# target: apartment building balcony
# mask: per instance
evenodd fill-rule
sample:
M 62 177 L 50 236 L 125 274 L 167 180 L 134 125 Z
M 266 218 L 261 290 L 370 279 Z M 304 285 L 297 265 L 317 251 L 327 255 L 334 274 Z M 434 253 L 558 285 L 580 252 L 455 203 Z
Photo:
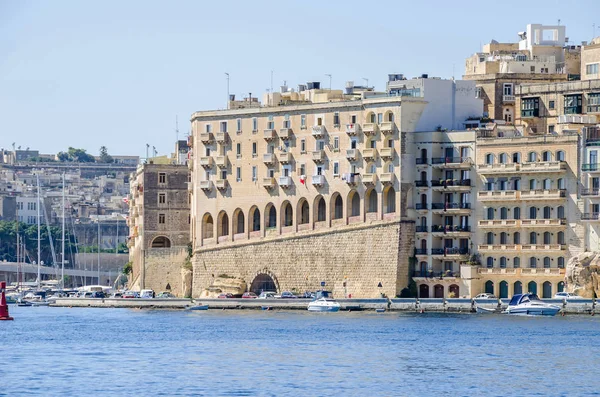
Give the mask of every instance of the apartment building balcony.
M 520 171 L 520 164 L 516 163 L 503 163 L 505 164 L 497 163 L 493 164 L 478 164 L 478 173 L 483 175 L 496 174 L 510 174 L 515 173 Z
M 558 115 L 558 124 L 596 124 L 598 121 L 596 116 L 594 115 L 569 114 L 567 115 Z
M 200 133 L 199 136 L 201 142 L 205 144 L 209 144 L 212 143 L 214 138 L 213 137 L 212 133 Z
M 418 211 L 427 211 L 429 209 L 429 205 L 426 203 L 416 203 L 415 205 L 415 209 Z
M 432 158 L 432 166 L 439 168 L 450 168 L 454 169 L 465 168 L 470 168 L 472 164 L 472 161 L 470 157 L 442 157 L 440 158 Z
M 521 246 L 521 251 L 526 252 L 538 252 L 542 253 L 551 252 L 560 252 L 566 250 L 566 245 L 560 244 L 525 244 Z
M 264 154 L 263 155 L 263 163 L 268 164 L 274 164 L 276 160 L 276 158 L 274 154 L 272 153 L 266 153 Z
M 395 177 L 393 173 L 384 173 L 380 174 L 379 178 L 382 184 L 387 185 L 393 184 L 394 180 L 394 176 Z
M 271 189 L 275 188 L 276 185 L 275 178 L 271 177 L 264 177 L 262 181 L 263 187 L 265 187 L 267 189 Z
M 277 135 L 275 129 L 265 129 L 263 133 L 263 136 L 265 140 L 269 141 L 277 139 Z
M 562 268 L 521 268 L 523 269 L 518 269 L 516 270 L 520 270 L 522 275 L 534 275 L 538 274 L 543 276 L 546 277 L 549 275 L 560 276 L 564 277 L 565 272 L 566 274 L 566 269 Z
M 318 138 L 322 138 L 326 133 L 326 127 L 322 125 L 320 126 L 313 126 L 312 129 L 312 133 L 313 137 Z
M 540 227 L 545 229 L 550 228 L 556 227 L 563 228 L 566 226 L 566 219 L 562 218 L 557 218 L 553 219 L 523 219 L 519 221 L 520 226 L 528 228 L 535 228 Z
M 312 160 L 316 163 L 323 163 L 325 160 L 325 154 L 324 150 L 316 150 L 312 152 Z
M 581 220 L 587 222 L 600 222 L 600 213 L 583 213 L 581 217 Z
M 582 164 L 582 171 L 591 173 L 600 172 L 600 163 L 586 163 Z
M 449 247 L 444 248 L 435 248 L 431 249 L 431 254 L 434 259 L 445 259 L 466 260 L 468 257 L 470 252 L 468 248 Z
M 292 186 L 292 178 L 288 176 L 280 176 L 279 179 L 279 186 L 281 186 L 283 188 L 288 188 Z
M 228 133 L 226 132 L 219 132 L 215 134 L 215 138 L 218 143 L 224 143 L 228 141 Z
M 314 175 L 311 177 L 311 181 L 314 186 L 323 186 L 325 183 L 325 176 L 323 175 Z
M 279 131 L 279 137 L 283 140 L 288 140 L 292 138 L 293 132 L 291 128 L 281 128 Z
M 514 103 L 515 101 L 515 96 L 513 95 L 503 95 L 503 103 Z
M 434 278 L 440 280 L 446 278 L 449 282 L 453 282 L 455 279 L 460 278 L 460 272 L 444 271 L 440 271 L 436 272 L 432 271 L 414 271 L 412 275 L 413 278 L 428 278 L 430 279 Z
M 349 161 L 353 161 L 356 160 L 358 151 L 357 149 L 347 149 L 346 152 L 346 157 Z
M 384 147 L 379 150 L 380 157 L 387 160 L 390 159 L 392 159 L 394 155 L 394 149 L 390 147 Z
M 509 274 L 507 275 L 513 274 L 517 274 L 518 271 L 522 269 L 519 268 L 479 268 L 478 270 L 477 268 L 478 274 Z
M 434 190 L 470 190 L 471 186 L 471 179 L 461 179 L 463 180 L 456 179 L 452 180 L 448 179 L 449 180 L 432 180 L 431 185 Z
M 215 184 L 217 189 L 220 190 L 226 190 L 228 185 L 228 181 L 225 179 L 218 179 L 220 180 L 216 180 Z
M 429 254 L 429 250 L 428 249 L 418 248 L 416 249 L 415 250 L 415 255 L 420 256 L 424 256 Z
M 598 188 L 585 188 L 580 190 L 582 191 L 580 192 L 581 196 L 598 196 L 600 193 L 600 189 Z
M 425 166 L 429 165 L 428 159 L 426 158 L 416 158 L 415 160 L 415 164 L 418 166 Z
M 469 237 L 471 232 L 470 226 L 446 225 L 433 225 L 431 231 L 432 229 L 432 234 L 436 237 Z
M 279 162 L 283 164 L 287 164 L 291 162 L 292 162 L 292 154 L 288 152 L 284 152 L 279 154 Z
M 227 157 L 225 156 L 217 156 L 215 161 L 218 168 L 227 168 L 228 162 Z
M 361 130 L 361 128 L 359 124 L 347 124 L 346 127 L 346 133 L 350 136 L 355 136 L 359 134 Z
M 205 168 L 209 168 L 213 166 L 213 157 L 208 156 L 204 156 L 199 158 L 199 162 L 201 166 Z
M 514 201 L 520 199 L 520 191 L 507 190 L 505 191 L 479 191 L 477 195 L 478 200 L 484 202 L 492 201 L 496 202 L 507 201 Z
M 567 166 L 566 162 L 560 161 L 546 161 L 544 162 L 530 162 L 521 164 L 520 167 L 521 172 L 545 172 L 543 173 L 565 172 Z
M 365 123 L 364 125 L 363 123 L 362 129 L 364 134 L 370 136 L 368 135 L 373 135 L 377 134 L 378 130 L 378 125 L 375 123 Z
M 373 148 L 368 148 L 363 150 L 362 155 L 363 159 L 368 160 L 374 160 L 376 156 L 377 152 L 377 150 Z
M 349 185 L 356 185 L 358 182 L 358 176 L 357 174 L 349 173 L 346 173 L 342 174 L 342 180 L 346 182 Z
M 479 220 L 478 223 L 479 228 L 505 228 L 520 227 L 520 220 L 510 219 L 499 219 L 495 220 Z
M 566 224 L 566 219 L 555 218 L 555 219 L 506 219 L 484 220 L 477 221 L 480 229 L 499 228 L 520 228 L 524 227 L 529 228 L 533 228 L 540 227 L 545 229 L 548 228 L 564 228 Z
M 395 125 L 394 122 L 384 122 L 380 124 L 380 131 L 385 135 L 389 135 L 393 134 L 395 129 Z
M 365 173 L 363 174 L 362 175 L 362 183 L 366 185 L 374 185 L 376 182 L 377 178 L 376 174 L 370 173 Z
M 483 253 L 501 253 L 509 252 L 513 253 L 519 251 L 521 246 L 516 244 L 482 244 L 478 246 L 478 252 Z
M 428 233 L 428 227 L 426 226 L 416 226 L 415 228 L 415 232 L 418 233 Z
M 522 191 L 520 193 L 521 200 L 533 201 L 540 200 L 566 200 L 566 191 L 563 189 L 556 189 L 544 190 L 538 189 L 540 190 L 536 190 Z
M 441 203 L 432 203 L 432 208 L 431 206 L 433 212 L 438 214 L 447 212 L 450 213 L 471 213 L 471 203 L 455 203 L 443 202 Z
M 204 180 L 199 182 L 200 189 L 204 191 L 211 191 L 213 187 L 213 185 L 212 181 L 208 180 Z
M 419 180 L 415 181 L 415 186 L 418 188 L 428 188 L 429 186 L 429 181 L 423 180 Z

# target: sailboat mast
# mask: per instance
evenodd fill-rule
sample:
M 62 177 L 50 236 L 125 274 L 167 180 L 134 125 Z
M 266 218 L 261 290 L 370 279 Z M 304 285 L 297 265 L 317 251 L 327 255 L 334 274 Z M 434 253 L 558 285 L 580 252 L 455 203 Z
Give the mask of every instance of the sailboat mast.
M 40 186 L 39 175 L 40 174 L 36 175 L 37 187 L 37 244 L 37 265 L 38 263 L 37 272 L 37 286 L 39 291 L 41 284 L 41 248 L 40 213 Z
M 64 290 L 64 267 L 65 261 L 64 263 L 65 247 L 65 173 L 63 173 L 62 178 L 62 215 L 62 248 L 61 257 L 62 261 L 61 266 L 61 286 Z

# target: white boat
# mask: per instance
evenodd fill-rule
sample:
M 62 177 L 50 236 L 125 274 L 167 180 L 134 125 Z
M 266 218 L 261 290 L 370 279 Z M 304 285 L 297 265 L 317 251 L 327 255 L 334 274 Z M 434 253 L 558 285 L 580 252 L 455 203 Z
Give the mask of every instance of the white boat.
M 316 299 L 312 301 L 308 304 L 308 311 L 313 312 L 338 312 L 340 309 L 340 304 L 334 300 L 328 291 L 317 291 Z
M 513 296 L 507 308 L 503 313 L 505 314 L 520 315 L 539 315 L 554 316 L 562 309 L 558 306 L 543 302 L 537 295 L 530 293 L 526 293 L 524 294 L 518 294 Z

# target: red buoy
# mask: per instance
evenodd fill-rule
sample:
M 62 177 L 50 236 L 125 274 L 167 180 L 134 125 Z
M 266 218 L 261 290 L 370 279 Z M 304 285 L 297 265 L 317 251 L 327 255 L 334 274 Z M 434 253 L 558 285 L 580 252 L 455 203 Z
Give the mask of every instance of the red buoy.
M 6 283 L 7 282 L 4 281 L 0 282 L 0 293 L 1 291 L 0 300 L 0 320 L 14 320 L 13 318 L 9 316 L 8 307 L 5 296 Z

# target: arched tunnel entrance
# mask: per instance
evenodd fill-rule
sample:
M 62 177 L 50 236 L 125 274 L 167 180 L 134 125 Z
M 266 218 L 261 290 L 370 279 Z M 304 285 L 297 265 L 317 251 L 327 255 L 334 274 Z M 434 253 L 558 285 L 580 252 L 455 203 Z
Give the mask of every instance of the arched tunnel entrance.
M 250 287 L 250 291 L 258 295 L 263 291 L 270 291 L 277 292 L 277 286 L 274 280 L 271 276 L 267 274 L 261 273 L 256 276 L 252 282 Z

